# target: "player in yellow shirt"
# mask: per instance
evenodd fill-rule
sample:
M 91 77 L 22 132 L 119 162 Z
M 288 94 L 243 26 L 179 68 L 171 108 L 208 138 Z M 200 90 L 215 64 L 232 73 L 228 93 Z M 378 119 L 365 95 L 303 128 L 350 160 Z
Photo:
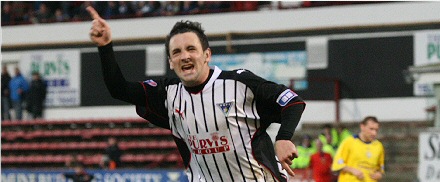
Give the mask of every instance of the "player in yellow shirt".
M 385 152 L 382 143 L 376 139 L 379 128 L 379 122 L 375 116 L 369 116 L 364 118 L 360 125 L 360 133 L 343 141 L 339 147 L 333 159 L 332 167 L 332 171 L 336 171 L 339 172 L 338 182 L 355 182 L 359 181 L 366 182 L 374 182 L 382 179 L 384 172 L 384 162 Z

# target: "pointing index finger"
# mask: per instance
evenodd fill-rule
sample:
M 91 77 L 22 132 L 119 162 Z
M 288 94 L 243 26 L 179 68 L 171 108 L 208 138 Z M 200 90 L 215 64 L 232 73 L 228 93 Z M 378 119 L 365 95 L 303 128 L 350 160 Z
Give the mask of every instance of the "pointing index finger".
M 89 13 L 93 20 L 94 19 L 101 19 L 101 18 L 97 12 L 93 7 L 89 6 L 85 9 L 89 12 Z

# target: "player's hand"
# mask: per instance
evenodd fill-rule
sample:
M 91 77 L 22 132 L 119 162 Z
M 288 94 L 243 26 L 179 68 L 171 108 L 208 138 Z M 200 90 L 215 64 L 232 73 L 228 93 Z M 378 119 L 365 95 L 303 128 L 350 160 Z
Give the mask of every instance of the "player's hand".
M 375 171 L 375 172 L 370 174 L 370 177 L 375 180 L 380 181 L 378 180 L 382 179 L 382 173 L 379 171 Z
M 99 46 L 103 46 L 106 45 L 111 42 L 111 31 L 110 27 L 106 21 L 105 20 L 101 18 L 94 8 L 90 6 L 89 5 L 86 9 L 89 13 L 92 19 L 93 19 L 92 24 L 92 26 L 89 33 L 91 40 Z
M 364 178 L 363 172 L 357 169 L 353 168 L 351 169 L 351 173 L 355 176 L 360 180 L 363 180 Z
M 289 175 L 294 176 L 296 175 L 290 167 L 291 163 L 292 165 L 292 160 L 298 156 L 297 150 L 294 144 L 289 140 L 277 140 L 275 143 L 275 151 L 279 161 L 280 161 L 282 167 L 286 170 Z

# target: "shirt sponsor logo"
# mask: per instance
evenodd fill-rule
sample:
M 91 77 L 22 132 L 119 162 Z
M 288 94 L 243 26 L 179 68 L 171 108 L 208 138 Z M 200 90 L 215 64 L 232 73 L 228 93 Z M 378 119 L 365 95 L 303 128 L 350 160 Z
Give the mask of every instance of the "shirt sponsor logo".
M 153 80 L 147 80 L 143 82 L 153 87 L 156 87 L 157 85 L 157 83 Z
M 188 135 L 188 142 L 190 146 L 193 153 L 195 154 L 202 155 L 209 154 L 222 153 L 227 152 L 231 150 L 231 140 L 232 142 L 230 135 L 217 131 L 218 132 L 208 133 L 203 133 L 195 135 Z
M 215 104 L 223 111 L 223 112 L 226 117 L 228 117 L 229 113 L 229 111 L 230 111 L 233 104 L 233 101 L 230 102 L 222 103 Z
M 276 101 L 280 106 L 284 106 L 287 105 L 288 102 L 294 98 L 298 96 L 296 93 L 289 89 L 286 89 L 285 91 L 280 94 Z

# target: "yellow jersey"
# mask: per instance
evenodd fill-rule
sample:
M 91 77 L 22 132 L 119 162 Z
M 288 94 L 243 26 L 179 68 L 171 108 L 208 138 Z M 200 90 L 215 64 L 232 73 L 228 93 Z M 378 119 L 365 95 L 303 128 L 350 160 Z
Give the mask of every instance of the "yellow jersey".
M 361 170 L 363 172 L 364 178 L 363 180 L 360 180 L 355 176 L 350 173 L 341 171 L 338 178 L 338 182 L 375 182 L 376 180 L 372 179 L 369 175 L 377 171 L 384 173 L 384 161 L 385 155 L 383 146 L 381 142 L 377 140 L 367 143 L 363 142 L 357 135 L 350 137 L 343 141 L 337 150 L 335 155 L 333 159 L 332 167 L 332 171 L 339 171 L 343 168 L 347 166 Z

